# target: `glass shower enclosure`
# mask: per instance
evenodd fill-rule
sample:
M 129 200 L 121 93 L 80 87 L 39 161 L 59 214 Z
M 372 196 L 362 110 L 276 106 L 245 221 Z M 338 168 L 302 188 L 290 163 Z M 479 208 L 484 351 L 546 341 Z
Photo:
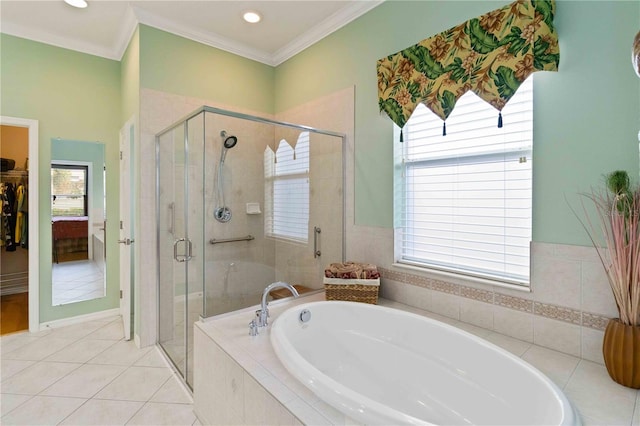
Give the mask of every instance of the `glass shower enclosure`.
M 321 289 L 325 265 L 344 260 L 345 250 L 344 235 L 345 135 L 204 106 L 156 135 L 157 196 L 156 200 L 158 276 L 158 343 L 189 386 L 193 384 L 193 324 L 200 319 L 259 304 L 263 289 L 272 282 L 283 281 L 313 289 Z

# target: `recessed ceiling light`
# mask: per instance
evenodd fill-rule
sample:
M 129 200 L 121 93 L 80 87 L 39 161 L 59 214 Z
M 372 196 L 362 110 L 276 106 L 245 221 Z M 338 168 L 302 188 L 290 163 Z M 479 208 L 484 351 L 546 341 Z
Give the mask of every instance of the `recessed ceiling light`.
M 254 11 L 248 11 L 243 14 L 243 18 L 246 22 L 251 23 L 258 23 L 261 19 L 261 15 L 258 13 Z
M 74 7 L 79 8 L 85 8 L 89 5 L 88 4 L 85 0 L 64 0 L 64 2 Z

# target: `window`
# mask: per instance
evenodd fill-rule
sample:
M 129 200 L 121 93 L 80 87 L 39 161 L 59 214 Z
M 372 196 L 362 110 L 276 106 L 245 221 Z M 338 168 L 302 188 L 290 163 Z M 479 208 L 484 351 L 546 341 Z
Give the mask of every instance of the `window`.
M 281 140 L 275 153 L 268 147 L 265 152 L 264 160 L 265 178 L 265 231 L 268 236 L 283 238 L 303 242 L 308 242 L 309 204 L 309 132 L 302 132 L 298 139 L 294 150 L 285 139 Z
M 56 165 L 51 165 L 52 216 L 88 216 L 87 191 L 87 186 L 88 166 Z
M 422 105 L 416 110 L 403 130 L 404 143 L 394 143 L 396 164 L 394 182 L 396 228 L 400 232 L 396 248 L 396 258 L 398 262 L 528 286 L 529 278 L 529 245 L 531 238 L 532 180 L 532 78 L 529 77 L 503 110 L 504 127 L 497 128 L 498 113 L 494 108 L 469 91 L 459 99 L 454 110 L 447 120 L 447 135 L 442 137 L 442 120 Z

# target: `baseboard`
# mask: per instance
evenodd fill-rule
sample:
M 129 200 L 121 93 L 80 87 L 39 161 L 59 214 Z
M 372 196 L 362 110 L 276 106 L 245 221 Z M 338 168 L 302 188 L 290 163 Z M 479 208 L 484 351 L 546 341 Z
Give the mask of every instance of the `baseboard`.
M 120 309 L 118 308 L 111 309 L 67 318 L 47 322 L 41 323 L 39 329 L 40 331 L 48 329 L 61 327 L 71 325 L 82 323 L 89 321 L 99 320 L 115 316 L 120 315 Z

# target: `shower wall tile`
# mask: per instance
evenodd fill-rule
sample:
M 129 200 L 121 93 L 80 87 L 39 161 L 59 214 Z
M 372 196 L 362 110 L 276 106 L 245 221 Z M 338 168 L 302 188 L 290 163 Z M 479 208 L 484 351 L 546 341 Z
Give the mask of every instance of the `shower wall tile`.
M 431 308 L 425 309 L 453 318 L 458 314 L 460 320 L 476 325 L 483 323 L 485 327 L 499 333 L 525 341 L 534 343 L 597 362 L 601 362 L 602 335 L 609 318 L 618 316 L 613 297 L 595 249 L 588 247 L 575 247 L 544 243 L 533 243 L 531 249 L 534 271 L 532 275 L 531 292 L 487 285 L 458 278 L 443 278 L 415 268 L 399 267 L 393 263 L 393 246 L 386 247 L 387 254 L 376 254 L 375 258 L 382 276 L 381 297 L 408 304 L 415 298 L 415 288 L 428 288 L 431 292 Z M 354 238 L 352 233 L 349 240 L 349 253 L 366 253 L 373 258 L 374 251 L 370 249 L 374 237 L 366 238 Z M 379 229 L 355 225 L 356 235 L 380 235 Z M 491 316 L 481 309 L 482 304 L 489 306 L 493 314 L 493 326 L 489 325 Z
M 461 299 L 459 296 L 439 291 L 432 291 L 432 303 L 430 311 L 434 312 L 441 315 L 458 320 L 460 320 L 460 305 Z
M 408 294 L 404 296 L 405 300 L 403 303 L 410 306 L 425 310 L 432 310 L 433 304 L 433 292 L 427 288 L 414 287 L 413 291 Z
M 539 302 L 553 304 L 573 308 L 580 309 L 581 269 L 581 261 L 541 255 L 533 255 L 531 272 L 532 288 L 534 295 L 534 299 Z
M 460 316 L 459 320 L 471 324 L 490 330 L 494 328 L 494 316 L 493 305 L 485 302 L 469 299 L 464 297 L 459 299 L 460 307 Z
M 602 264 L 599 262 L 584 261 L 582 264 L 582 307 L 584 311 L 598 314 L 608 317 L 618 317 L 617 309 L 611 288 Z
M 400 301 L 406 292 L 404 291 L 406 286 L 402 283 L 394 280 L 390 278 L 384 280 L 384 284 L 381 283 L 379 290 L 379 297 L 403 303 Z
M 534 316 L 534 339 L 533 343 L 537 345 L 542 346 L 579 357 L 581 356 L 582 345 L 581 344 L 581 328 L 580 326 L 539 316 Z
M 604 331 L 592 329 L 586 327 L 582 327 L 582 358 L 591 361 L 604 364 L 603 349 Z
M 393 255 L 394 234 L 392 229 L 386 228 L 368 228 L 368 232 L 363 233 L 363 236 L 368 239 L 368 243 L 365 249 L 364 257 L 360 259 L 353 259 L 379 265 L 385 265 L 390 263 L 393 259 L 392 253 Z
M 533 328 L 534 330 L 533 315 L 530 313 L 524 312 L 495 305 L 493 309 L 494 315 L 494 319 L 493 330 L 499 333 L 521 340 L 528 342 L 533 342 Z
M 592 247 L 588 247 L 571 245 L 549 244 L 554 250 L 554 255 L 560 258 L 571 260 L 577 260 L 583 262 L 589 262 L 600 263 L 600 260 L 596 250 Z

